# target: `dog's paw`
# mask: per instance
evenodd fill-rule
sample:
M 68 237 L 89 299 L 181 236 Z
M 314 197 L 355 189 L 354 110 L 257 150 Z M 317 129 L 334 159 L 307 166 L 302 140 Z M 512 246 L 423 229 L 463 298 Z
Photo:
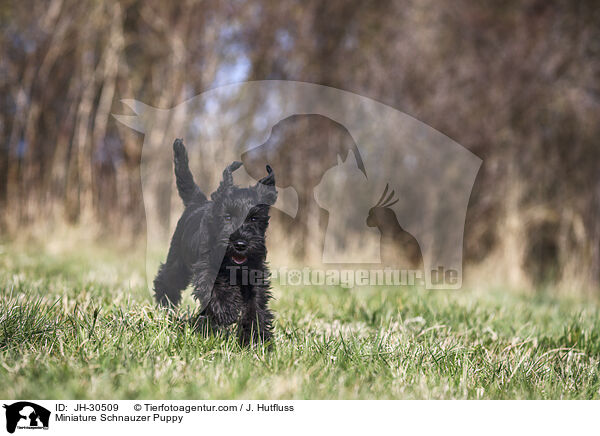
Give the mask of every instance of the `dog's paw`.
M 207 316 L 197 315 L 190 318 L 189 321 L 190 327 L 195 331 L 199 333 L 208 334 L 212 331 L 210 320 Z
M 200 311 L 204 311 L 210 302 L 212 295 L 212 290 L 207 286 L 198 285 L 194 287 L 193 294 L 194 299 L 198 302 Z

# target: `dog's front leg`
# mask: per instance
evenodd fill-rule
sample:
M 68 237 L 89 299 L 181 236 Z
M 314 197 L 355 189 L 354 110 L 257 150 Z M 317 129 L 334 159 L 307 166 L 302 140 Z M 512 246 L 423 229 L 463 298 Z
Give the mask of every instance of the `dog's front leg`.
M 268 342 L 272 337 L 272 327 L 273 315 L 268 306 L 268 301 L 271 297 L 267 287 L 261 286 L 253 286 L 242 290 L 242 295 L 243 299 L 241 316 L 238 325 L 238 334 L 240 342 L 244 346 L 251 343 Z
M 202 308 L 201 314 L 207 317 L 213 327 L 218 327 L 227 326 L 235 323 L 238 319 L 240 311 L 241 296 L 240 295 L 239 286 L 232 285 L 223 277 L 217 274 L 214 278 L 209 274 L 205 272 L 194 276 L 193 282 L 194 288 L 193 295 L 199 301 Z
M 205 261 L 199 261 L 192 266 L 193 275 L 192 278 L 192 285 L 193 289 L 192 294 L 200 306 L 201 312 L 204 311 L 210 302 L 216 277 L 216 273 L 212 271 L 210 264 Z

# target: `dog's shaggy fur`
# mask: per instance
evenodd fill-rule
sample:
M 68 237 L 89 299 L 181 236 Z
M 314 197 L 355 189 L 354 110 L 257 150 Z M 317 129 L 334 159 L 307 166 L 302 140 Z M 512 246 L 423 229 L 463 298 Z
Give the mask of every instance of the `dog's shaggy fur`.
M 233 162 L 223 171 L 223 180 L 209 201 L 194 181 L 189 165 L 187 153 L 182 140 L 177 139 L 173 145 L 176 182 L 179 194 L 186 208 L 177 224 L 171 243 L 166 262 L 162 264 L 154 281 L 155 298 L 161 306 L 175 306 L 180 302 L 181 292 L 192 282 L 194 298 L 201 304 L 201 319 L 206 320 L 212 328 L 231 325 L 237 322 L 239 339 L 242 344 L 270 340 L 273 316 L 268 307 L 270 295 L 269 273 L 265 262 L 266 256 L 265 234 L 269 221 L 269 208 L 277 200 L 274 171 L 267 165 L 268 175 L 250 188 L 239 188 L 233 184 L 232 173 L 241 166 L 241 162 Z M 260 279 L 251 283 L 247 282 L 248 270 Z

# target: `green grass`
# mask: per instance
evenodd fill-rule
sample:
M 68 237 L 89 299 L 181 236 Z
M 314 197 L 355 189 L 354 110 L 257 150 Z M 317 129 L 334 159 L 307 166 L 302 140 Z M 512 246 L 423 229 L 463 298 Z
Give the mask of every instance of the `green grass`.
M 274 350 L 268 351 L 261 347 L 240 349 L 233 336 L 224 334 L 208 338 L 200 337 L 186 325 L 155 308 L 143 279 L 143 259 L 113 254 L 105 250 L 50 255 L 43 250 L 25 252 L 6 245 L 0 248 L 0 397 L 42 399 L 172 398 L 224 399 L 241 398 L 324 399 L 400 398 L 405 399 L 479 398 L 490 399 L 588 399 L 600 397 L 600 320 L 597 300 L 583 297 L 558 297 L 549 292 L 539 294 L 514 292 L 503 289 L 447 291 L 381 288 L 355 290 L 307 288 L 275 288 L 273 307 L 277 313 Z M 183 311 L 194 308 L 188 297 Z

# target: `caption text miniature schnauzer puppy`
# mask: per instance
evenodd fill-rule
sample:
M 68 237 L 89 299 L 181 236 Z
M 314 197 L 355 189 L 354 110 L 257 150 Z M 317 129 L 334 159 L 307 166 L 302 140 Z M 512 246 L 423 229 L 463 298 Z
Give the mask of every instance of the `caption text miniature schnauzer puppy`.
M 201 319 L 206 320 L 212 328 L 226 326 L 237 323 L 240 342 L 244 344 L 270 340 L 273 316 L 268 307 L 268 302 L 271 296 L 268 269 L 265 262 L 266 256 L 265 234 L 269 221 L 269 210 L 277 198 L 274 173 L 270 166 L 266 167 L 268 175 L 250 188 L 241 188 L 234 185 L 232 173 L 241 166 L 242 162 L 233 162 L 223 171 L 223 179 L 209 201 L 195 183 L 189 168 L 188 157 L 182 140 L 178 139 L 173 144 L 175 173 L 178 192 L 186 208 L 178 222 L 172 238 L 166 262 L 162 264 L 154 281 L 155 298 L 161 306 L 178 305 L 182 292 L 191 282 L 194 296 L 201 306 Z M 248 282 L 248 271 L 252 271 L 255 280 Z

